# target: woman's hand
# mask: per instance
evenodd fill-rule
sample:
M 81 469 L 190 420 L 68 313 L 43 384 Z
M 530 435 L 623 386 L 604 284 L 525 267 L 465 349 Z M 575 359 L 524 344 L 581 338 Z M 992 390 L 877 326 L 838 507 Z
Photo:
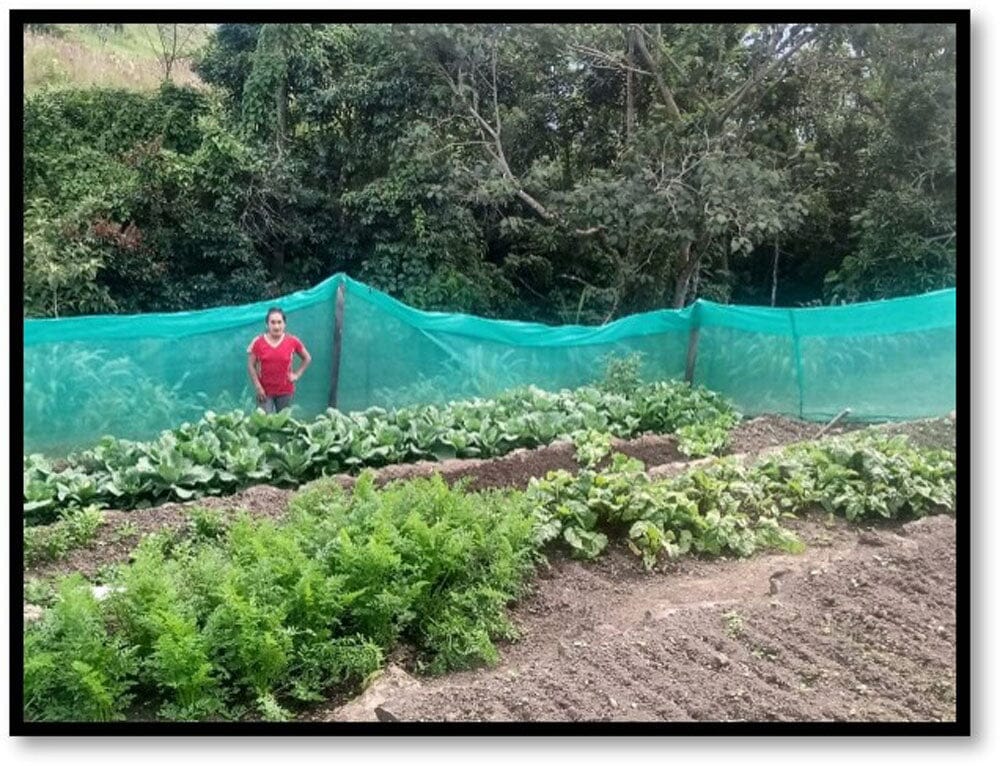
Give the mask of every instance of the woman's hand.
M 294 382 L 298 381 L 300 377 L 300 373 L 298 372 L 290 372 L 289 375 L 289 380 L 294 383 Z
M 256 388 L 256 395 L 258 403 L 263 403 L 266 398 L 266 393 L 261 385 L 257 385 Z

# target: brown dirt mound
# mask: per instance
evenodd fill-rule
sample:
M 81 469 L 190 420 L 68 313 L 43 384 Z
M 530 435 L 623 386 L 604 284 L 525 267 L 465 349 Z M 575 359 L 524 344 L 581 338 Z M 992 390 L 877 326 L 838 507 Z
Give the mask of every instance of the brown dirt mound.
M 305 720 L 504 721 L 893 721 L 955 720 L 955 522 L 950 516 L 938 516 L 875 532 L 816 517 L 797 522 L 798 532 L 810 545 L 802 555 L 771 554 L 747 560 L 682 560 L 648 575 L 624 546 L 615 546 L 599 561 L 587 564 L 560 558 L 537 584 L 536 592 L 512 610 L 523 639 L 502 648 L 502 660 L 496 668 L 456 673 L 413 683 L 396 683 L 381 690 L 377 707 L 317 707 Z
M 729 446 L 724 454 L 753 453 L 767 448 L 815 438 L 822 425 L 774 415 L 765 415 L 741 422 L 731 433 Z M 835 426 L 830 435 L 843 432 L 844 426 Z

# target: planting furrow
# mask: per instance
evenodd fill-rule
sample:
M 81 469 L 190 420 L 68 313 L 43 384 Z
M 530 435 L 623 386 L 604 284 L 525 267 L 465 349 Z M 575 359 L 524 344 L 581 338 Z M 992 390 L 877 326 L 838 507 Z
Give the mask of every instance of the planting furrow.
M 883 568 L 856 534 L 839 538 L 834 548 L 823 551 L 829 559 L 825 576 L 788 578 L 779 594 L 738 598 L 739 608 L 723 602 L 759 561 L 697 561 L 692 576 L 702 587 L 674 602 L 673 611 L 654 616 L 648 606 L 677 594 L 677 572 L 647 575 L 597 620 L 586 605 L 607 605 L 620 582 L 617 567 L 627 553 L 617 548 L 592 566 L 591 578 L 581 584 L 567 578 L 576 567 L 561 563 L 555 577 L 539 581 L 535 606 L 571 605 L 546 615 L 532 614 L 523 604 L 514 610 L 526 634 L 522 641 L 504 647 L 499 667 L 426 680 L 417 689 L 403 691 L 392 700 L 391 708 L 400 720 L 829 720 L 929 720 L 954 716 L 947 703 L 948 683 L 938 672 L 953 667 L 953 656 L 940 644 L 918 645 L 910 639 L 915 625 L 883 624 L 899 644 L 890 657 L 862 656 L 857 637 L 837 620 L 826 620 L 824 598 L 842 601 L 858 613 L 888 609 L 895 601 L 892 586 L 865 596 L 850 587 L 850 577 L 874 576 Z M 954 522 L 947 517 L 933 517 L 935 530 L 913 558 L 933 573 L 948 562 L 939 554 L 954 542 Z M 887 536 L 887 546 L 893 551 L 906 545 L 907 537 Z M 921 604 L 906 598 L 901 608 L 918 612 Z M 805 522 L 822 531 L 825 523 L 817 518 Z M 511 687 L 511 676 L 524 682 Z M 882 665 L 896 661 L 896 669 Z

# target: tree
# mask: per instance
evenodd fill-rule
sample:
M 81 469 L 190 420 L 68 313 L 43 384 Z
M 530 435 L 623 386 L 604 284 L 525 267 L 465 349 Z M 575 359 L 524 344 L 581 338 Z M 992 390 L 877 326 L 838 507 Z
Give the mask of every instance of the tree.
M 193 53 L 192 41 L 197 25 L 189 24 L 157 24 L 142 26 L 145 36 L 163 68 L 164 74 L 164 81 L 170 81 L 173 68 L 178 60 L 190 57 Z
M 504 187 L 540 219 L 566 237 L 575 237 L 611 269 L 611 305 L 605 320 L 614 316 L 636 282 L 670 277 L 674 285 L 668 300 L 675 308 L 684 305 L 700 267 L 715 254 L 725 261 L 730 253 L 749 252 L 755 244 L 796 225 L 804 209 L 785 179 L 788 158 L 755 144 L 748 128 L 756 102 L 792 69 L 797 52 L 817 38 L 816 29 L 802 25 L 690 27 L 680 26 L 665 30 L 629 25 L 624 47 L 610 48 L 608 30 L 600 28 L 573 29 L 555 37 L 546 30 L 497 27 L 439 31 L 436 52 L 441 72 L 468 118 Z M 539 49 L 538 34 L 561 45 L 548 64 L 568 69 L 611 68 L 621 73 L 626 82 L 624 131 L 620 131 L 616 157 L 607 165 L 588 168 L 569 194 L 545 187 L 543 179 L 553 179 L 548 157 L 538 156 L 521 171 L 509 157 L 506 123 L 520 118 L 521 107 L 506 84 L 524 76 L 525 60 L 532 60 Z M 627 85 L 636 75 L 643 89 Z M 536 190 L 526 179 L 543 183 Z M 556 205 L 557 197 L 571 207 Z
M 851 29 L 850 44 L 869 65 L 857 97 L 878 127 L 865 149 L 864 179 L 867 190 L 862 207 L 850 216 L 852 252 L 826 277 L 826 297 L 846 301 L 886 298 L 950 286 L 955 282 L 956 231 L 955 80 L 955 36 L 953 27 L 941 25 L 867 25 Z
M 914 292 L 954 283 L 954 30 L 948 27 L 828 25 L 298 25 L 219 25 L 194 65 L 210 89 L 165 88 L 154 96 L 103 90 L 39 94 L 25 100 L 25 204 L 36 204 L 30 250 L 40 311 L 55 310 L 43 287 L 49 265 L 88 264 L 79 279 L 101 289 L 75 298 L 58 286 L 59 313 L 100 305 L 135 311 L 192 308 L 292 291 L 342 270 L 419 307 L 552 322 L 600 323 L 625 314 L 687 303 L 697 297 L 785 305 L 818 300 L 855 300 Z
M 205 82 L 216 86 L 224 92 L 235 112 L 239 112 L 244 86 L 252 67 L 252 62 L 262 24 L 220 24 L 214 31 L 204 48 L 196 58 L 193 66 L 194 70 Z

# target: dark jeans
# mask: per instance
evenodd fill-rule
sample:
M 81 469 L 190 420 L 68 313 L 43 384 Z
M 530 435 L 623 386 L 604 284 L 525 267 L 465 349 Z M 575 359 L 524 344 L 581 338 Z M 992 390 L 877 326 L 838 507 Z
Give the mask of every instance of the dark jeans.
M 266 413 L 271 414 L 278 412 L 290 406 L 293 397 L 290 393 L 289 395 L 270 396 L 265 398 L 261 405 Z

